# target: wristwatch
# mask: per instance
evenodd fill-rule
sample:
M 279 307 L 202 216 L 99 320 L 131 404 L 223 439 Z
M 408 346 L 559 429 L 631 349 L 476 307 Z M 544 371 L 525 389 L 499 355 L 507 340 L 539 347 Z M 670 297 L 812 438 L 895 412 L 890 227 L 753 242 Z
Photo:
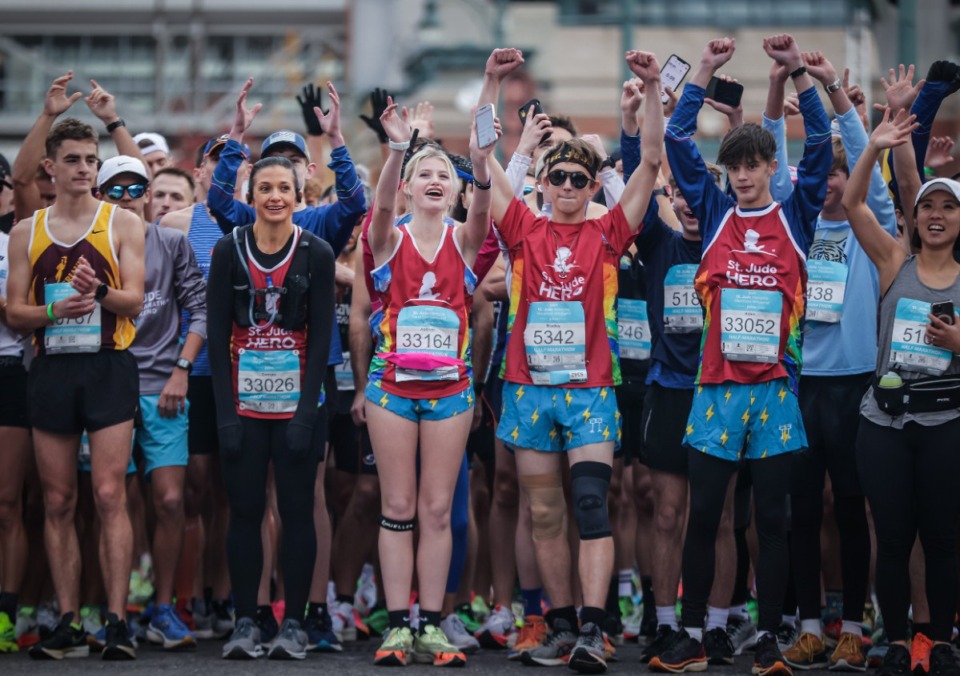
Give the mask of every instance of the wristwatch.
M 109 287 L 106 283 L 100 283 L 96 289 L 94 296 L 94 301 L 100 302 L 107 295 Z
M 825 86 L 826 93 L 831 94 L 841 89 L 842 85 L 840 78 L 837 78 L 835 81 Z
M 185 358 L 181 357 L 176 360 L 175 367 L 185 370 L 189 373 L 192 371 L 193 365 L 190 361 Z

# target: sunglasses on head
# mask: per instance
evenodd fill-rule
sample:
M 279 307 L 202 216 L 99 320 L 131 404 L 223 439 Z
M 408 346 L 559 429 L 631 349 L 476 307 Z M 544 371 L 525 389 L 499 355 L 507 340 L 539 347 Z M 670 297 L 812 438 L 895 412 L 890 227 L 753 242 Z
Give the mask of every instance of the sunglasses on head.
M 585 174 L 581 172 L 569 172 L 557 169 L 549 172 L 547 178 L 552 185 L 558 187 L 563 186 L 568 177 L 572 186 L 576 189 L 582 189 L 588 186 L 591 179 Z
M 143 196 L 147 188 L 146 184 L 134 184 L 127 186 L 119 185 L 115 185 L 107 189 L 103 194 L 107 197 L 114 200 L 121 200 L 125 192 L 129 195 L 131 199 L 137 199 Z

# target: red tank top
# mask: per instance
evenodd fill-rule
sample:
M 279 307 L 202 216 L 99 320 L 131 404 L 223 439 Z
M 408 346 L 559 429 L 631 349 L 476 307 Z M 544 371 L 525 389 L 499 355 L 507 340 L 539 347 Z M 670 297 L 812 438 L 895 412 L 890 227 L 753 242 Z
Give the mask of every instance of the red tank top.
M 766 209 L 754 211 L 731 208 L 725 215 L 712 240 L 706 246 L 694 283 L 705 312 L 703 341 L 697 383 L 716 384 L 728 381 L 747 384 L 764 382 L 778 378 L 788 377 L 794 393 L 801 366 L 801 322 L 805 308 L 804 295 L 807 277 L 804 254 L 795 241 L 779 204 L 775 203 Z
M 307 328 L 293 330 L 283 329 L 269 319 L 265 319 L 245 328 L 234 323 L 230 349 L 234 398 L 239 415 L 265 419 L 288 419 L 293 417 L 299 400 L 306 362 Z M 271 269 L 263 268 L 250 253 L 248 241 L 241 245 L 253 284 L 251 291 L 256 311 L 272 316 L 279 312 L 281 292 L 300 240 L 301 228 L 295 227 L 290 250 L 281 262 Z
M 371 363 L 370 380 L 389 393 L 409 398 L 436 399 L 460 393 L 468 387 L 471 370 L 469 359 L 469 320 L 476 277 L 464 260 L 457 244 L 454 228 L 444 225 L 439 246 L 431 261 L 418 248 L 414 238 L 406 224 L 398 227 L 400 239 L 394 252 L 388 261 L 371 272 L 373 284 L 382 302 L 383 315 L 380 324 L 382 339 Z

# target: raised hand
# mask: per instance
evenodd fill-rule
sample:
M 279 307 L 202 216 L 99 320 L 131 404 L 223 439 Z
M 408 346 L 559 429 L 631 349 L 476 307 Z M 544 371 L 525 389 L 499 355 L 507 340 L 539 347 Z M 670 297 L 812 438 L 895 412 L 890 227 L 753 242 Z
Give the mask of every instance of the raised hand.
M 891 111 L 890 107 L 885 107 L 882 121 L 874 130 L 870 137 L 870 143 L 879 149 L 893 148 L 907 143 L 913 130 L 920 126 L 916 122 L 916 115 L 911 115 L 904 109 L 899 109 L 891 120 Z
M 914 86 L 913 81 L 915 70 L 913 63 L 907 68 L 900 63 L 898 72 L 892 68 L 888 70 L 889 81 L 885 78 L 881 78 L 881 83 L 885 91 L 888 105 L 894 112 L 904 109 L 909 110 L 926 81 L 922 79 Z
M 780 82 L 781 83 L 785 83 L 789 77 L 789 72 L 785 66 L 775 61 L 773 61 L 771 65 L 769 76 L 771 80 Z
M 705 47 L 702 53 L 700 63 L 710 68 L 715 71 L 730 61 L 735 51 L 735 39 L 731 38 L 721 38 L 719 39 L 711 40 Z
M 296 99 L 301 109 L 308 135 L 315 136 L 319 136 L 323 134 L 323 130 L 314 111 L 315 108 L 322 108 L 321 89 L 315 87 L 313 83 L 309 83 L 303 87 L 302 94 L 297 96 Z
M 501 49 L 494 49 L 486 62 L 484 74 L 497 80 L 498 82 L 521 66 L 524 62 L 522 53 L 519 49 L 511 48 L 503 48 Z
M 94 292 L 99 284 L 94 271 L 85 257 L 81 255 L 73 272 L 70 284 L 79 294 L 86 294 Z
M 375 133 L 376 133 L 380 143 L 385 144 L 388 140 L 387 136 L 380 122 L 380 118 L 387 106 L 387 102 L 390 96 L 387 90 L 380 88 L 376 88 L 370 93 L 370 98 L 372 113 L 370 117 L 362 114 L 358 117 Z
M 55 118 L 67 110 L 79 99 L 83 96 L 82 92 L 76 92 L 68 97 L 66 94 L 66 89 L 68 84 L 73 77 L 72 71 L 68 71 L 65 75 L 59 77 L 54 80 L 47 92 L 44 103 L 44 113 Z
M 413 129 L 418 129 L 420 138 L 431 139 L 435 137 L 435 128 L 433 118 L 434 107 L 429 101 L 424 101 L 416 104 L 413 108 L 409 109 L 406 107 L 401 108 L 401 116 L 409 125 Z
M 796 115 L 800 115 L 799 98 L 796 93 L 792 93 L 787 95 L 784 101 L 784 115 L 787 117 Z
M 791 34 L 778 34 L 764 38 L 763 43 L 764 50 L 771 59 L 787 68 L 789 73 L 795 70 L 803 64 L 799 47 Z
M 667 102 L 663 104 L 664 113 L 664 117 L 671 117 L 677 106 L 679 101 L 679 95 L 670 87 L 665 85 L 663 92 L 667 97 Z
M 108 124 L 117 120 L 118 116 L 116 112 L 115 97 L 98 84 L 95 80 L 91 79 L 90 82 L 93 88 L 90 94 L 85 98 L 85 102 L 89 108 L 99 120 Z
M 710 98 L 705 98 L 704 103 L 710 106 L 716 111 L 729 117 L 738 115 L 742 115 L 742 103 L 735 108 L 727 104 L 720 103 Z M 719 75 L 718 78 L 726 82 L 739 83 L 737 79 L 727 75 Z
M 820 82 L 825 86 L 833 83 L 838 79 L 836 70 L 830 61 L 819 51 L 803 52 L 801 55 L 802 60 L 809 74 Z
M 381 125 L 388 140 L 397 143 L 406 143 L 411 140 L 412 132 L 411 127 L 402 119 L 398 113 L 398 104 L 394 103 L 392 97 L 388 95 L 386 101 L 387 105 L 379 119 Z
M 236 104 L 235 115 L 230 135 L 233 140 L 240 141 L 244 132 L 249 128 L 256 116 L 262 108 L 262 103 L 257 103 L 251 108 L 247 108 L 247 96 L 254 83 L 254 79 L 250 76 L 243 86 L 237 99 Z
M 323 111 L 319 106 L 315 106 L 313 111 L 323 132 L 332 140 L 341 138 L 340 123 L 340 101 L 339 96 L 332 82 L 327 81 L 328 94 L 330 99 L 330 107 L 328 111 Z
M 631 115 L 636 116 L 642 104 L 645 93 L 645 86 L 642 80 L 638 78 L 634 78 L 624 81 L 620 104 L 621 111 L 624 116 Z
M 479 147 L 476 117 L 476 108 L 474 107 L 470 114 L 472 119 L 469 146 L 470 157 L 476 167 L 480 162 L 491 155 L 496 147 L 497 143 L 492 143 L 485 147 Z M 502 128 L 499 118 L 494 117 L 494 125 L 497 141 L 502 137 Z
M 631 50 L 626 52 L 625 59 L 630 70 L 642 80 L 646 86 L 652 83 L 659 83 L 660 79 L 660 67 L 657 61 L 656 57 L 653 53 L 636 50 Z M 659 85 L 655 88 L 659 91 Z
M 924 162 L 925 165 L 933 169 L 937 169 L 953 161 L 951 153 L 955 143 L 952 137 L 946 136 L 941 137 L 932 137 L 930 140 Z
M 521 155 L 531 157 L 535 148 L 544 140 L 546 136 L 552 133 L 552 125 L 548 115 L 544 113 L 534 115 L 535 106 L 531 105 L 527 112 L 527 115 L 518 145 L 515 152 Z
M 859 109 L 859 108 L 866 105 L 866 98 L 860 86 L 856 84 L 849 84 L 849 76 L 850 72 L 849 68 L 845 68 L 842 80 L 842 86 L 852 104 Z
M 586 134 L 579 137 L 584 141 L 590 144 L 594 149 L 602 161 L 606 159 L 608 155 L 601 138 L 598 134 Z

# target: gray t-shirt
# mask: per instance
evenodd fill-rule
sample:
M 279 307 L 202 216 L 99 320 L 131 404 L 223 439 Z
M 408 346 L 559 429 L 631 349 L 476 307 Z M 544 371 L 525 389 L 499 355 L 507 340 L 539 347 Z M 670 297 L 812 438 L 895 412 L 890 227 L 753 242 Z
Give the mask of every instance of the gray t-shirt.
M 891 370 L 896 370 L 904 381 L 925 377 L 930 375 L 891 366 L 890 357 L 895 329 L 901 333 L 911 330 L 911 325 L 904 322 L 904 315 L 900 319 L 900 326 L 896 326 L 898 302 L 903 298 L 931 304 L 942 301 L 953 301 L 955 308 L 960 306 L 960 276 L 946 289 L 933 289 L 923 284 L 917 273 L 917 255 L 910 255 L 903 264 L 894 281 L 880 302 L 879 345 L 876 375 L 881 376 Z M 878 425 L 902 429 L 905 423 L 913 421 L 925 426 L 939 425 L 960 417 L 960 408 L 943 411 L 922 413 L 908 413 L 898 416 L 892 416 L 880 410 L 873 396 L 872 386 L 863 397 L 860 409 L 861 415 Z M 941 375 L 955 375 L 960 373 L 960 358 L 953 354 L 949 364 Z M 896 340 L 903 340 L 901 335 Z
M 181 310 L 187 310 L 190 316 L 188 331 L 206 339 L 206 284 L 186 235 L 177 230 L 150 224 L 147 228 L 145 240 L 145 277 L 143 309 L 136 321 L 136 337 L 130 349 L 138 363 L 141 395 L 159 394 L 170 377 L 180 353 L 180 330 Z

